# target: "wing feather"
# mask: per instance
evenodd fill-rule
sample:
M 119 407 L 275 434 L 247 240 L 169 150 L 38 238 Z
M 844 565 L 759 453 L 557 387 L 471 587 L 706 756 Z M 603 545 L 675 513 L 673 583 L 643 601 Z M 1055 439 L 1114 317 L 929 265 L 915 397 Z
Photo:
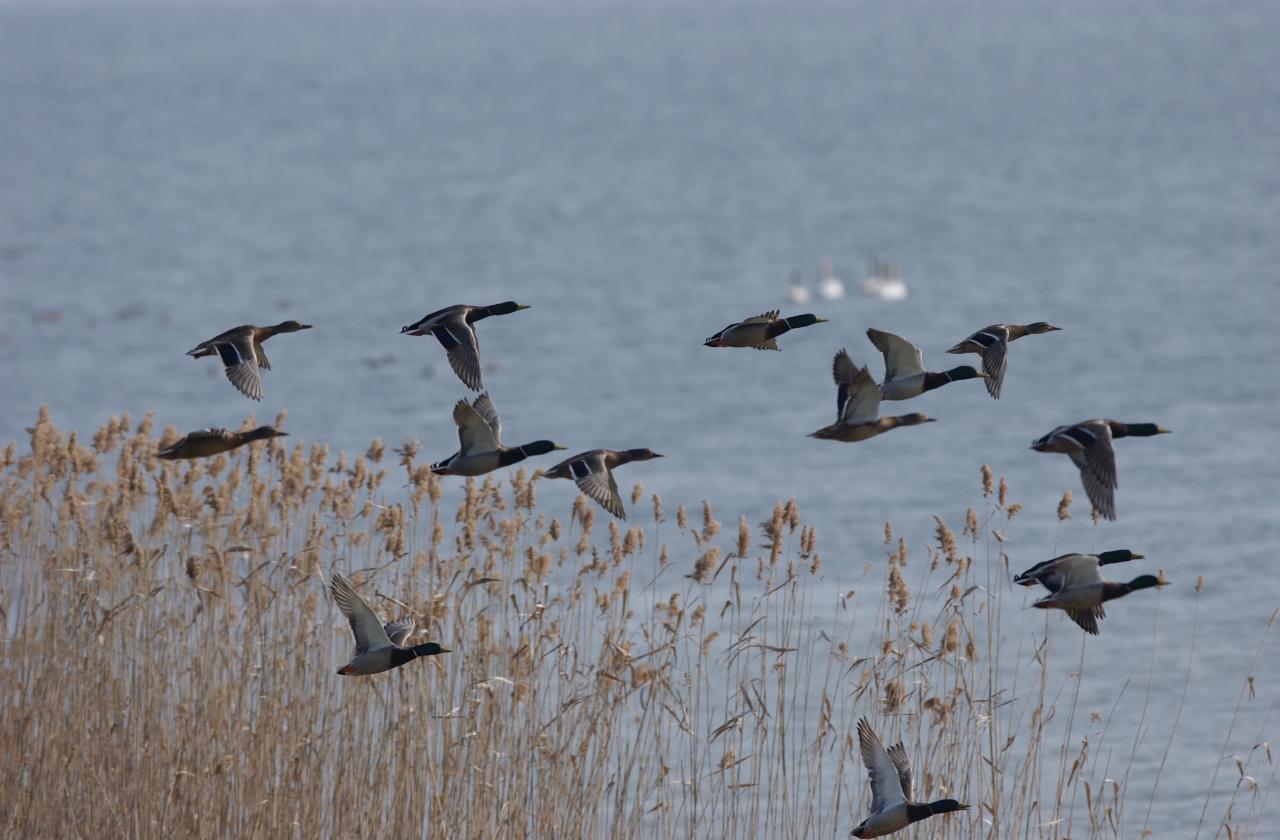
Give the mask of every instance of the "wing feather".
M 343 613 L 347 617 L 355 639 L 355 652 L 353 658 L 369 651 L 391 646 L 391 641 L 386 631 L 373 612 L 353 588 L 347 579 L 335 570 L 332 574 L 331 589 L 335 601 Z
M 860 719 L 857 726 L 861 754 L 864 764 L 867 768 L 872 795 L 871 814 L 877 814 L 906 801 L 898 769 L 887 753 L 882 743 L 865 719 Z

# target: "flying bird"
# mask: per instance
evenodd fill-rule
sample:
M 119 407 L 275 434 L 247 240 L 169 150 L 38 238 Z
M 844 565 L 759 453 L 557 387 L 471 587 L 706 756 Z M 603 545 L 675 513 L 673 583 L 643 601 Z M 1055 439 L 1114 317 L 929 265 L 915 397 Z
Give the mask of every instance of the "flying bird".
M 421 656 L 430 656 L 451 652 L 432 642 L 409 646 L 402 646 L 414 628 L 411 621 L 389 623 L 383 626 L 363 599 L 359 596 L 345 577 L 335 570 L 332 574 L 331 589 L 335 601 L 349 621 L 355 640 L 355 648 L 351 660 L 336 671 L 340 675 L 370 675 L 397 668 Z
M 664 457 L 646 448 L 619 451 L 600 449 L 583 452 L 562 461 L 543 473 L 544 478 L 573 479 L 581 491 L 619 519 L 626 520 L 626 512 L 612 471 L 623 464 Z
M 976 353 L 982 357 L 983 368 L 986 375 L 985 383 L 990 396 L 999 399 L 1007 364 L 1008 343 L 1028 335 L 1045 333 L 1062 329 L 1045 322 L 1035 322 L 1027 325 L 1005 324 L 994 324 L 977 331 L 945 352 L 954 354 Z
M 868 772 L 872 795 L 871 814 L 850 833 L 855 838 L 874 838 L 896 833 L 911 824 L 936 815 L 966 810 L 970 807 L 953 799 L 944 799 L 926 803 L 912 801 L 912 773 L 904 745 L 899 742 L 887 750 L 864 717 L 857 725 L 861 755 Z
M 706 340 L 703 346 L 712 347 L 742 347 L 766 350 L 781 350 L 776 341 L 777 337 L 790 330 L 809 326 L 828 321 L 811 314 L 803 314 L 780 319 L 778 310 L 771 311 L 731 324 Z
M 473 325 L 478 321 L 491 316 L 505 315 L 530 307 L 511 301 L 488 306 L 453 305 L 433 312 L 412 324 L 402 327 L 401 333 L 415 336 L 434 335 L 446 351 L 449 362 L 456 375 L 471 390 L 480 391 L 484 389 L 480 365 L 478 340 Z
M 1114 521 L 1116 517 L 1114 490 L 1118 487 L 1113 442 L 1115 438 L 1130 436 L 1152 436 L 1170 431 L 1153 423 L 1124 423 L 1107 419 L 1093 419 L 1071 425 L 1059 426 L 1033 443 L 1031 447 L 1034 451 L 1067 454 L 1079 470 L 1084 487 L 1092 505 L 1103 518 Z
M 261 344 L 274 335 L 310 329 L 312 325 L 301 323 L 295 320 L 288 320 L 272 326 L 243 325 L 227 331 L 199 344 L 186 354 L 195 358 L 218 355 L 224 365 L 227 378 L 244 395 L 254 400 L 262 400 L 262 390 L 260 370 L 271 370 L 270 364 Z
M 900 336 L 874 329 L 868 329 L 866 335 L 884 357 L 885 377 L 880 387 L 881 400 L 905 400 L 942 386 L 950 382 L 976 378 L 985 378 L 986 374 L 980 372 L 971 366 L 959 366 L 944 372 L 925 371 L 921 349 Z
M 851 359 L 844 348 L 836 355 L 833 362 L 833 378 L 837 386 L 837 422 L 812 433 L 810 437 L 848 442 L 862 441 L 901 426 L 910 426 L 933 421 L 922 413 L 890 417 L 879 417 L 880 390 L 865 367 L 859 368 Z
M 204 429 L 189 433 L 182 438 L 159 451 L 156 457 L 166 460 L 189 459 L 207 457 L 230 451 L 257 440 L 267 439 L 288 434 L 268 426 L 260 426 L 250 431 L 232 432 L 222 428 Z
M 540 455 L 565 448 L 549 440 L 539 440 L 517 447 L 506 447 L 500 443 L 501 421 L 487 392 L 481 394 L 470 404 L 465 400 L 457 401 L 453 413 L 453 419 L 458 428 L 459 451 L 432 465 L 432 472 L 439 475 L 478 476 L 519 462 L 531 456 Z

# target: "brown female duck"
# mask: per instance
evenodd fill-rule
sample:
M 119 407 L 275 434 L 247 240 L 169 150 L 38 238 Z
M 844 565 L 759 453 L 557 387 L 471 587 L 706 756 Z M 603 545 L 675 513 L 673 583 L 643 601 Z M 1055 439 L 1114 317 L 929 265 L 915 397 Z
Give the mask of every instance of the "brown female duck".
M 168 460 L 189 459 L 207 457 L 230 451 L 257 440 L 267 439 L 288 434 L 268 426 L 261 426 L 250 431 L 234 432 L 219 428 L 201 430 L 189 433 L 179 440 L 159 451 L 157 458 Z
M 664 457 L 646 448 L 621 451 L 597 449 L 581 453 L 564 460 L 543 473 L 543 477 L 573 479 L 581 491 L 619 519 L 626 520 L 626 512 L 612 471 L 619 466 L 636 461 L 648 460 Z
M 201 343 L 186 354 L 196 358 L 218 354 L 225 367 L 226 374 L 231 383 L 246 396 L 254 400 L 262 400 L 260 370 L 270 370 L 270 363 L 262 347 L 264 341 L 278 334 L 310 329 L 312 325 L 301 323 L 295 320 L 288 320 L 272 326 L 241 325 Z

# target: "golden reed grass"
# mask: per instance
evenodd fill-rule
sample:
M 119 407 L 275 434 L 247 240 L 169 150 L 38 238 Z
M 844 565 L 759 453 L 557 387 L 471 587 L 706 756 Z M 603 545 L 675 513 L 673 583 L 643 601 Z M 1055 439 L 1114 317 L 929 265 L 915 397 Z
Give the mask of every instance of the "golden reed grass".
M 771 837 L 843 837 L 865 814 L 869 797 L 855 736 L 855 720 L 866 715 L 886 741 L 906 741 L 920 798 L 954 796 L 973 810 L 928 822 L 928 837 L 1118 837 L 1142 819 L 1127 812 L 1156 798 L 1149 779 L 1130 788 L 1099 755 L 1132 755 L 1135 747 L 1077 709 L 1078 673 L 1059 684 L 1047 668 L 1049 640 L 1023 626 L 1022 593 L 1011 594 L 1003 542 L 1020 508 L 984 466 L 982 510 L 966 510 L 959 538 L 942 516 L 933 523 L 936 544 L 914 550 L 885 523 L 886 558 L 866 561 L 860 588 L 838 592 L 822 578 L 817 536 L 792 501 L 779 502 L 766 522 L 725 532 L 707 502 L 699 528 L 681 504 L 672 524 L 657 497 L 631 517 L 646 527 L 602 522 L 585 498 L 555 514 L 538 507 L 536 478 L 522 471 L 469 481 L 452 511 L 412 440 L 390 451 L 378 440 L 356 458 L 280 438 L 192 464 L 160 462 L 155 451 L 178 434 L 153 435 L 151 420 L 113 419 L 88 440 L 59 431 L 42 410 L 25 451 L 10 443 L 0 454 L 0 738 L 0 831 L 6 837 Z M 384 618 L 407 616 L 454 652 L 372 678 L 337 677 L 352 640 L 325 587 L 331 567 L 342 568 Z M 1213 836 L 1258 837 L 1274 765 L 1256 748 L 1239 765 L 1262 780 L 1206 801 L 1200 827 Z

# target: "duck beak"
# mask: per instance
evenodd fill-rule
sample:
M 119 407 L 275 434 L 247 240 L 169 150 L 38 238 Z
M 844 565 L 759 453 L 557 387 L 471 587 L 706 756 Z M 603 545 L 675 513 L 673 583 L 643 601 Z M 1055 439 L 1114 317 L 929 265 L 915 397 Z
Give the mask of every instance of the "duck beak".
M 989 375 L 981 371 L 976 371 L 976 378 L 989 378 Z
M 1131 552 L 1131 559 L 1145 559 L 1145 555 L 1135 552 Z
M 516 308 L 517 311 L 526 309 L 531 308 L 529 305 L 518 304 L 517 303 Z
M 307 324 L 300 324 L 299 327 L 300 330 L 310 329 L 313 328 L 313 325 Z
M 566 447 L 557 444 L 553 444 L 553 451 L 556 450 L 566 450 Z
M 1165 428 L 1157 425 L 1156 433 L 1158 434 L 1171 433 L 1171 430 Z
M 829 321 L 829 319 L 818 317 L 815 316 L 815 323 L 824 323 Z

